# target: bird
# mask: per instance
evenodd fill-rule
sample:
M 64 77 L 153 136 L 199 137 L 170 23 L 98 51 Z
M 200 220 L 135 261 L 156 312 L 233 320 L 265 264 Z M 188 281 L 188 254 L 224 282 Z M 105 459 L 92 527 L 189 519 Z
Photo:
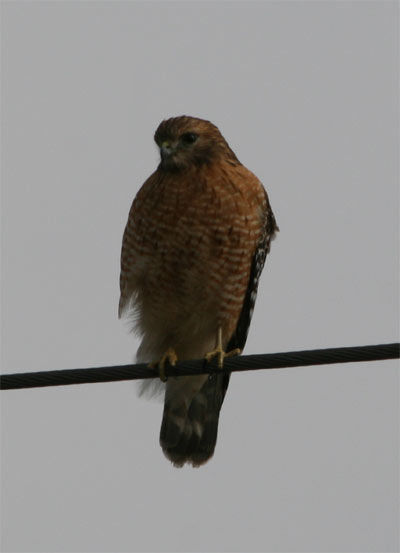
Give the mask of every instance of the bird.
M 160 153 L 160 161 L 156 169 L 143 184 L 133 201 L 123 236 L 121 258 L 119 317 L 128 316 L 141 340 L 136 356 L 137 362 L 159 367 L 161 379 L 152 379 L 158 391 L 164 394 L 164 407 L 160 433 L 160 445 L 165 455 L 175 467 L 204 465 L 214 454 L 220 412 L 230 379 L 230 373 L 165 378 L 165 365 L 202 357 L 208 362 L 215 360 L 221 368 L 225 358 L 243 352 L 256 299 L 259 280 L 271 242 L 279 230 L 265 189 L 259 179 L 240 162 L 217 127 L 208 120 L 183 115 L 162 120 L 153 136 Z M 149 393 L 149 384 L 144 384 L 144 391 Z

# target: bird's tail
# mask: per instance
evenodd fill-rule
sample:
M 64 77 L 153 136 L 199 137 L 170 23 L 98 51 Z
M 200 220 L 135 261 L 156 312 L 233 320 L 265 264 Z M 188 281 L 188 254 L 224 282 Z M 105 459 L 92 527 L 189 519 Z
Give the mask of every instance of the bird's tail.
M 199 383 L 199 377 L 182 377 L 168 380 L 165 400 L 163 417 L 160 434 L 160 443 L 166 457 L 177 467 L 182 467 L 186 462 L 196 467 L 200 466 L 208 461 L 213 455 L 216 443 L 220 411 L 229 381 L 229 374 L 214 375 L 209 377 L 204 375 Z

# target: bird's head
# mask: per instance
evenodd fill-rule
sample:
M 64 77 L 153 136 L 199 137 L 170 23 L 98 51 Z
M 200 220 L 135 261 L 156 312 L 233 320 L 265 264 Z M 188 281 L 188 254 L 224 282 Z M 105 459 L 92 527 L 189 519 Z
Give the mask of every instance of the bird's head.
M 159 168 L 166 170 L 184 170 L 194 166 L 198 167 L 204 165 L 209 165 L 221 155 L 227 156 L 238 164 L 237 158 L 230 148 L 217 127 L 208 121 L 188 116 L 180 116 L 165 120 L 160 124 L 156 131 L 154 138 L 160 150 L 161 160 Z

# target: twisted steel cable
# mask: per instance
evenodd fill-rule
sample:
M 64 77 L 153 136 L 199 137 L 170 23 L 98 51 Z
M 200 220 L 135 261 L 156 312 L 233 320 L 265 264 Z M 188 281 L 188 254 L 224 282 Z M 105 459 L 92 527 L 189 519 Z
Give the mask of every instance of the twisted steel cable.
M 165 376 L 169 377 L 205 374 L 212 374 L 216 372 L 234 372 L 265 369 L 278 369 L 292 367 L 355 362 L 365 362 L 400 358 L 400 343 L 386 344 L 309 350 L 267 354 L 249 355 L 226 358 L 223 369 L 219 369 L 215 363 L 206 363 L 204 359 L 199 359 L 179 362 L 173 367 L 168 365 L 165 370 Z M 92 383 L 120 381 L 159 377 L 159 372 L 157 368 L 151 368 L 146 364 L 135 364 L 88 368 L 7 374 L 0 376 L 0 389 L 4 390 Z

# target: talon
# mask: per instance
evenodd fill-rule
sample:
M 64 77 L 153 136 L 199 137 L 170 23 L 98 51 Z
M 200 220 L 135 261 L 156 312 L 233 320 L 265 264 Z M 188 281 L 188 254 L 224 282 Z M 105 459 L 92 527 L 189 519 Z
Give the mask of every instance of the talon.
M 149 368 L 154 368 L 158 366 L 159 370 L 159 377 L 162 382 L 167 382 L 168 378 L 165 374 L 165 366 L 167 361 L 171 366 L 175 366 L 178 359 L 176 352 L 173 348 L 169 348 L 163 355 L 159 361 L 153 362 L 149 364 Z
M 218 359 L 218 367 L 223 369 L 223 362 L 226 357 L 230 357 L 234 355 L 238 355 L 242 352 L 238 347 L 228 352 L 224 352 L 222 345 L 222 328 L 219 326 L 218 331 L 217 344 L 214 350 L 208 352 L 205 356 L 206 361 L 209 362 L 215 357 L 219 358 Z

